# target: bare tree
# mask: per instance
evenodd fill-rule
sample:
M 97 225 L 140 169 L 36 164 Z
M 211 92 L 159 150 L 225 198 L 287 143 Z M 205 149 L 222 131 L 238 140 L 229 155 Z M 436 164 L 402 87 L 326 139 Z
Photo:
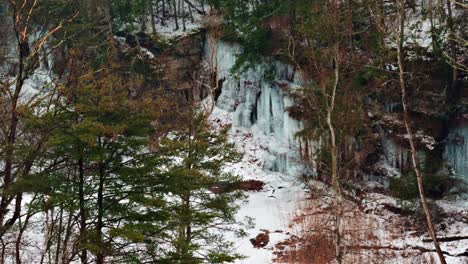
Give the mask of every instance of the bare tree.
M 4 234 L 16 221 L 20 217 L 22 200 L 23 196 L 21 192 L 13 193 L 8 192 L 13 183 L 20 178 L 29 174 L 35 158 L 33 155 L 29 160 L 20 162 L 16 160 L 15 150 L 19 131 L 19 108 L 22 107 L 21 98 L 25 82 L 32 75 L 42 59 L 48 55 L 41 55 L 40 52 L 47 40 L 56 32 L 62 28 L 62 23 L 50 29 L 40 37 L 32 37 L 36 31 L 31 21 L 37 6 L 37 0 L 33 1 L 11 1 L 9 6 L 11 10 L 11 20 L 9 24 L 16 43 L 16 56 L 14 60 L 17 65 L 13 78 L 5 78 L 5 83 L 2 83 L 2 102 L 6 104 L 4 110 L 8 111 L 5 115 L 4 125 L 2 127 L 1 144 L 2 142 L 2 169 L 1 174 L 3 182 L 1 199 L 0 204 L 0 236 Z M 14 209 L 9 219 L 5 221 L 5 217 L 8 215 L 9 207 L 14 201 Z
M 29 131 L 22 118 L 29 113 L 39 116 L 51 110 L 52 101 L 57 97 L 56 86 L 37 82 L 37 92 L 28 89 L 27 83 L 37 72 L 39 68 L 56 48 L 63 44 L 63 40 L 57 39 L 52 40 L 57 32 L 63 28 L 64 24 L 72 21 L 77 14 L 52 26 L 47 21 L 41 24 L 35 19 L 40 9 L 40 1 L 34 0 L 16 1 L 8 1 L 9 17 L 2 18 L 5 22 L 2 26 L 2 39 L 4 35 L 5 59 L 1 61 L 0 78 L 0 116 L 2 120 L 0 127 L 0 176 L 1 180 L 0 193 L 0 237 L 5 238 L 7 233 L 18 223 L 18 228 L 15 237 L 15 257 L 16 263 L 24 262 L 21 255 L 23 242 L 23 236 L 37 210 L 29 208 L 26 210 L 23 191 L 21 187 L 16 187 L 27 177 L 33 173 L 37 173 L 37 169 L 33 170 L 45 148 L 48 132 L 36 133 Z M 3 257 L 5 261 L 5 252 L 1 252 Z
M 421 201 L 426 218 L 429 234 L 431 237 L 435 247 L 439 259 L 442 264 L 446 264 L 445 258 L 438 242 L 436 233 L 425 194 L 424 189 L 422 172 L 419 169 L 417 157 L 417 152 L 414 140 L 414 134 L 410 123 L 408 111 L 408 103 L 406 86 L 405 81 L 403 61 L 404 61 L 404 50 L 403 52 L 404 45 L 405 31 L 404 33 L 405 25 L 406 9 L 404 0 L 399 0 L 397 3 L 399 30 L 397 36 L 398 43 L 397 44 L 397 54 L 399 70 L 399 81 L 401 92 L 401 100 L 403 108 L 403 115 L 405 127 L 408 135 L 408 139 L 410 147 L 411 160 L 414 172 L 416 176 Z

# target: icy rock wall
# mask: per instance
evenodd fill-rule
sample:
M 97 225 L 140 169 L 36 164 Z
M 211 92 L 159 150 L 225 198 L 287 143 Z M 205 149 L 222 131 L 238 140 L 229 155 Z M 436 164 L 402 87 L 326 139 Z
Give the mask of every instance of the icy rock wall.
M 401 172 L 406 170 L 412 167 L 410 150 L 396 143 L 392 139 L 385 135 L 382 140 L 383 148 L 385 159 L 390 166 L 397 169 Z M 424 151 L 417 151 L 417 158 L 420 163 L 424 162 L 426 157 Z
M 466 181 L 468 181 L 468 124 L 463 124 L 452 128 L 447 138 L 444 154 L 445 159 L 453 170 L 455 175 L 462 178 Z
M 270 156 L 265 158 L 265 169 L 292 174 L 303 173 L 303 168 L 299 160 L 299 149 L 303 149 L 302 145 L 310 149 L 302 150 L 311 152 L 312 144 L 304 144 L 294 135 L 302 129 L 302 123 L 290 117 L 286 109 L 293 104 L 293 100 L 287 95 L 285 89 L 294 89 L 303 85 L 300 74 L 291 66 L 269 58 L 264 58 L 263 62 L 249 68 L 235 77 L 231 71 L 235 64 L 237 56 L 243 51 L 241 45 L 220 40 L 215 41 L 208 39 L 205 49 L 205 59 L 216 69 L 217 81 L 221 86 L 221 93 L 217 99 L 216 106 L 232 113 L 233 127 L 240 127 L 249 129 L 253 132 L 270 138 L 268 149 Z

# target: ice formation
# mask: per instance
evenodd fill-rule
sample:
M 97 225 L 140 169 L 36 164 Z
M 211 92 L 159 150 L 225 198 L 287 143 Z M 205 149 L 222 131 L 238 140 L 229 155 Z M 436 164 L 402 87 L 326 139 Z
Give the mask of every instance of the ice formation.
M 236 75 L 231 71 L 235 65 L 237 57 L 242 51 L 241 45 L 219 40 L 213 45 L 205 45 L 205 56 L 207 60 L 212 60 L 211 64 L 216 68 L 217 82 L 221 84 L 219 97 L 217 99 L 216 106 L 231 113 L 234 127 L 248 128 L 255 133 L 260 133 L 271 138 L 268 150 L 270 156 L 266 158 L 265 169 L 292 174 L 298 174 L 304 172 L 298 158 L 301 140 L 296 137 L 296 133 L 302 129 L 302 123 L 289 116 L 287 108 L 293 105 L 293 101 L 287 94 L 286 89 L 294 89 L 303 85 L 301 75 L 291 66 L 269 58 L 264 61 L 250 67 L 245 71 Z M 306 144 L 311 146 L 314 144 Z
M 449 135 L 448 135 L 444 153 L 444 157 L 452 169 L 455 175 L 464 179 L 468 181 L 468 125 L 458 125 L 451 129 Z

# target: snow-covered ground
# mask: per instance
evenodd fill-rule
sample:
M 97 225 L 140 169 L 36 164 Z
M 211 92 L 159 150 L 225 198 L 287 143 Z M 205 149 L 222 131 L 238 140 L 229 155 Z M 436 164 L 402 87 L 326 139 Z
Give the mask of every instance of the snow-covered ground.
M 274 138 L 259 131 L 255 125 L 250 128 L 245 128 L 233 126 L 230 130 L 230 140 L 235 143 L 238 150 L 244 154 L 240 162 L 227 166 L 226 170 L 241 176 L 245 180 L 253 179 L 265 182 L 265 189 L 259 192 L 248 192 L 247 202 L 241 206 L 237 216 L 239 220 L 249 217 L 253 220 L 255 227 L 249 230 L 247 237 L 235 239 L 235 244 L 238 252 L 247 257 L 238 261 L 239 264 L 266 264 L 274 262 L 277 243 L 285 241 L 294 236 L 300 237 L 303 233 L 304 223 L 312 220 L 303 218 L 307 213 L 312 214 L 327 207 L 330 203 L 327 186 L 319 182 L 311 181 L 317 191 L 311 200 L 309 191 L 297 177 L 282 173 L 265 170 L 265 162 L 269 156 L 268 146 Z M 431 242 L 426 241 L 431 238 L 423 231 L 417 231 L 418 227 L 424 225 L 423 219 L 420 224 L 414 223 L 414 219 L 390 211 L 385 208 L 386 204 L 396 208 L 401 206 L 396 199 L 382 194 L 372 193 L 365 195 L 362 201 L 362 206 L 354 212 L 358 220 L 353 223 L 367 230 L 359 236 L 372 238 L 355 241 L 361 246 L 373 248 L 359 253 L 368 256 L 367 260 L 374 260 L 378 258 L 385 263 L 428 263 L 432 260 L 437 260 L 436 252 L 423 252 L 432 250 L 433 246 Z M 445 230 L 439 230 L 438 234 L 439 238 L 468 236 L 468 225 L 466 221 L 468 214 L 468 201 L 462 197 L 453 197 L 438 201 L 437 204 L 447 215 L 440 226 L 446 226 Z M 468 257 L 460 255 L 468 251 L 468 239 L 449 242 L 441 242 L 442 249 L 448 253 L 446 257 L 448 263 L 455 264 L 468 263 Z M 215 107 L 210 117 L 210 122 L 216 127 L 232 124 L 232 112 Z M 266 231 L 269 235 L 269 243 L 263 248 L 255 248 L 249 240 Z
M 437 259 L 435 252 L 427 252 L 422 253 L 417 251 L 421 249 L 433 250 L 433 245 L 428 234 L 425 231 L 425 224 L 423 218 L 419 219 L 420 223 L 414 223 L 415 219 L 388 211 L 384 208 L 386 204 L 400 208 L 401 206 L 396 199 L 385 195 L 374 193 L 370 193 L 364 200 L 365 207 L 376 223 L 376 231 L 379 243 L 382 247 L 392 247 L 400 249 L 394 260 L 398 260 L 398 263 L 414 263 L 415 259 Z M 465 195 L 449 198 L 435 202 L 437 205 L 447 216 L 441 216 L 442 220 L 438 227 L 437 233 L 439 238 L 468 236 L 468 225 L 466 221 L 468 214 L 468 202 Z M 445 255 L 447 263 L 468 263 L 468 256 L 460 256 L 468 251 L 468 238 L 450 242 L 440 242 L 441 249 L 448 254 Z M 407 253 L 408 252 L 417 253 L 413 255 Z
M 253 264 L 272 263 L 274 247 L 277 243 L 286 239 L 291 217 L 295 214 L 298 207 L 299 201 L 304 200 L 307 194 L 305 186 L 295 177 L 281 173 L 268 171 L 264 169 L 265 162 L 269 155 L 268 150 L 268 145 L 274 138 L 256 132 L 255 127 L 250 129 L 236 127 L 232 127 L 230 133 L 230 139 L 235 143 L 238 150 L 244 154 L 240 162 L 228 165 L 225 169 L 238 175 L 247 180 L 253 179 L 261 181 L 265 183 L 264 190 L 257 192 L 248 192 L 248 197 L 246 203 L 242 205 L 237 215 L 238 219 L 242 220 L 246 217 L 252 218 L 254 222 L 254 228 L 248 230 L 248 236 L 235 241 L 235 246 L 240 254 L 243 254 L 246 258 L 238 261 L 237 263 L 246 264 Z M 210 117 L 211 123 L 216 126 L 228 125 L 232 123 L 232 114 L 219 108 L 215 107 L 213 112 Z M 269 243 L 263 248 L 255 248 L 250 241 L 250 238 L 254 238 L 259 234 L 267 230 L 269 233 Z

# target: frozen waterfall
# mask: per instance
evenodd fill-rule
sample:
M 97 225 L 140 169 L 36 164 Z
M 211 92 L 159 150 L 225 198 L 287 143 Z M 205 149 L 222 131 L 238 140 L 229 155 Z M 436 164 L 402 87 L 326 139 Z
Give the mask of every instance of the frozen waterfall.
M 293 174 L 304 173 L 298 158 L 301 141 L 294 135 L 302 129 L 302 123 L 290 117 L 287 108 L 293 105 L 293 100 L 289 97 L 284 89 L 295 89 L 303 84 L 300 74 L 291 66 L 269 58 L 264 58 L 264 61 L 247 69 L 235 77 L 231 71 L 235 64 L 237 56 L 243 51 L 240 45 L 220 40 L 213 42 L 208 40 L 205 49 L 205 59 L 210 60 L 217 74 L 216 81 L 221 84 L 221 90 L 216 102 L 216 106 L 232 113 L 233 127 L 241 127 L 250 129 L 254 133 L 258 133 L 271 138 L 268 148 L 270 155 L 265 161 L 265 169 Z M 311 147 L 314 144 L 306 144 Z

